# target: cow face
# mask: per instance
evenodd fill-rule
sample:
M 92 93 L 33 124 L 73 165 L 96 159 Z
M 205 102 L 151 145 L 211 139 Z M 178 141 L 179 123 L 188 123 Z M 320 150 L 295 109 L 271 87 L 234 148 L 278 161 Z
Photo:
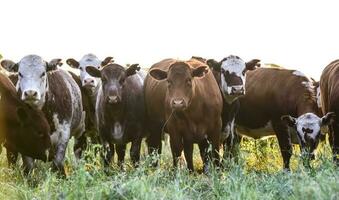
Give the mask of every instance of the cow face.
M 35 158 L 40 159 L 45 161 L 48 157 L 47 152 L 51 146 L 50 133 L 50 127 L 42 111 L 39 110 L 28 105 L 23 105 L 17 109 L 16 117 L 19 123 L 13 126 L 7 127 L 9 134 L 6 141 L 6 145 L 13 149 L 18 151 L 25 155 Z
M 170 106 L 173 111 L 181 111 L 186 109 L 189 105 L 191 101 L 194 94 L 194 83 L 193 79 L 197 77 L 203 77 L 208 71 L 206 66 L 201 66 L 192 70 L 187 63 L 183 62 L 176 62 L 170 66 L 168 72 L 158 69 L 154 69 L 149 72 L 152 77 L 160 81 L 165 80 L 167 81 L 167 93 L 169 98 L 169 102 Z
M 260 60 L 254 59 L 249 62 L 245 63 L 242 59 L 237 56 L 230 55 L 222 60 L 223 61 L 218 62 L 212 59 L 208 60 L 207 63 L 214 71 L 217 71 L 220 77 L 216 77 L 217 80 L 220 80 L 220 85 L 223 95 L 228 101 L 232 102 L 238 97 L 245 94 L 246 71 L 251 70 L 255 70 L 256 66 L 260 66 L 259 64 Z
M 140 67 L 138 67 L 138 64 L 134 64 L 129 67 L 126 71 L 123 67 L 117 64 L 109 64 L 100 71 L 100 70 L 96 68 L 91 66 L 86 68 L 86 70 L 90 75 L 94 77 L 101 78 L 103 94 L 105 102 L 111 105 L 118 105 L 123 101 L 122 96 L 122 92 L 125 84 L 126 78 L 137 73 L 135 72 L 140 70 Z
M 22 58 L 20 62 L 16 64 L 12 62 L 6 61 L 7 62 L 2 62 L 2 66 L 8 70 L 14 72 L 18 72 L 18 81 L 16 87 L 20 95 L 20 98 L 28 104 L 36 106 L 40 108 L 42 107 L 45 101 L 45 96 L 48 89 L 48 85 L 47 72 L 57 69 L 57 66 L 62 66 L 61 59 L 55 59 L 48 63 L 43 60 L 40 56 L 34 55 L 29 55 L 23 58 Z
M 114 58 L 112 57 L 108 57 L 103 60 L 105 61 L 101 61 L 93 54 L 88 54 L 84 56 L 83 56 L 81 60 L 79 62 L 72 58 L 68 59 L 66 61 L 68 65 L 72 67 L 80 70 L 80 79 L 83 87 L 88 89 L 92 89 L 96 87 L 98 84 L 98 78 L 91 76 L 86 70 L 86 68 L 90 66 L 99 69 L 108 64 L 114 62 L 112 59 Z
M 312 113 L 307 113 L 302 115 L 297 118 L 285 115 L 281 119 L 286 122 L 289 126 L 294 128 L 295 129 L 297 133 L 297 137 L 301 146 L 303 150 L 305 150 L 310 153 L 314 153 L 313 152 L 316 148 L 319 142 L 320 137 L 323 133 L 321 131 L 321 127 L 327 125 L 331 124 L 334 120 L 336 115 L 332 112 L 329 113 L 327 113 L 324 117 L 320 118 L 316 115 Z

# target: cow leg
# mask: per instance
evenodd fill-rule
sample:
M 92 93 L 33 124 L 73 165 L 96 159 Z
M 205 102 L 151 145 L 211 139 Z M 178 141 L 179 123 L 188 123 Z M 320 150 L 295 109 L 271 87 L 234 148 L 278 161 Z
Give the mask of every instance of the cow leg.
M 19 152 L 12 151 L 7 148 L 6 152 L 7 152 L 6 154 L 9 167 L 11 167 L 15 165 L 17 161 L 18 153 Z
M 173 165 L 175 168 L 177 167 L 178 159 L 180 159 L 181 154 L 183 149 L 183 145 L 182 138 L 180 136 L 173 134 L 171 135 L 170 136 L 170 143 L 171 149 L 173 160 Z
M 239 155 L 241 136 L 239 136 L 235 131 L 233 136 L 230 135 L 228 138 L 227 137 L 223 144 L 223 152 L 224 150 L 223 156 L 223 160 L 225 161 L 229 160 L 233 158 L 235 162 L 238 162 L 239 158 Z
M 218 137 L 212 137 L 214 138 L 210 138 L 209 142 L 210 141 L 212 145 L 212 151 L 210 155 L 212 156 L 211 158 L 215 166 L 218 167 L 220 166 L 220 157 L 219 153 L 220 145 L 220 138 Z
M 140 152 L 142 139 L 141 137 L 136 139 L 132 142 L 132 143 L 130 151 L 130 156 L 133 163 L 134 167 L 137 167 L 140 160 Z
M 148 136 L 146 141 L 148 146 L 148 154 L 151 155 L 155 155 L 156 153 L 159 155 L 161 155 L 162 148 L 161 135 L 162 135 L 161 131 L 162 129 L 160 125 L 154 124 L 155 125 L 150 125 L 148 130 L 149 132 L 149 136 Z M 154 167 L 158 165 L 158 160 L 153 161 L 153 165 Z M 156 123 L 155 121 L 154 123 Z
M 205 139 L 201 141 L 198 145 L 199 145 L 200 155 L 203 162 L 203 171 L 206 175 L 208 173 L 209 169 L 209 159 L 210 155 L 209 157 L 210 152 L 208 152 L 208 145 L 209 147 L 207 139 Z
M 76 159 L 80 159 L 82 156 L 83 151 L 86 150 L 87 146 L 87 138 L 85 133 L 83 133 L 80 137 L 75 139 L 74 148 L 73 148 Z
M 26 156 L 22 156 L 23 166 L 24 172 L 25 174 L 29 174 L 33 169 L 34 165 L 34 159 L 30 157 Z
M 190 172 L 193 172 L 194 171 L 193 160 L 193 143 L 190 141 L 186 139 L 184 139 L 184 153 L 187 164 L 187 166 Z
M 287 125 L 283 124 L 280 119 L 275 121 L 272 121 L 272 126 L 274 131 L 275 131 L 279 144 L 280 149 L 283 159 L 283 166 L 285 170 L 289 170 L 290 159 L 292 155 L 292 147 L 290 133 L 289 133 Z
M 335 123 L 333 123 L 332 142 L 333 140 L 332 146 L 333 144 L 332 148 L 333 156 L 333 160 L 335 163 L 335 164 L 339 165 L 339 125 L 338 125 Z
M 118 166 L 122 168 L 123 166 L 125 156 L 126 148 L 126 144 L 117 144 L 116 146 L 116 150 L 118 158 Z
M 105 141 L 103 146 L 104 146 L 104 151 L 103 155 L 104 165 L 105 167 L 109 167 L 113 158 L 114 158 L 114 144 L 110 143 L 109 143 Z
M 55 156 L 53 160 L 53 169 L 57 171 L 63 176 L 67 175 L 66 174 L 64 167 L 64 160 L 67 147 L 69 140 L 70 135 L 70 131 L 69 129 L 64 132 L 62 132 L 60 133 L 60 137 L 58 143 L 56 147 Z

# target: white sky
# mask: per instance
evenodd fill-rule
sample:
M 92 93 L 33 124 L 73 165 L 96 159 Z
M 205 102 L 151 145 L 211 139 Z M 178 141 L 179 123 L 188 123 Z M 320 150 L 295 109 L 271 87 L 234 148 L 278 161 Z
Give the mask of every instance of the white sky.
M 318 79 L 323 68 L 329 63 L 339 57 L 339 2 L 323 0 L 319 1 L 309 0 L 286 0 L 278 1 L 274 0 L 260 1 L 249 0 L 223 1 L 200 1 L 170 0 L 166 1 L 156 0 L 122 0 L 118 1 L 100 0 L 91 1 L 59 0 L 54 1 L 46 0 L 12 0 L 0 2 L 0 18 L 1 27 L 0 36 L 0 53 L 6 58 L 18 61 L 25 55 L 34 53 L 40 55 L 47 60 L 58 57 L 65 59 L 71 57 L 78 59 L 84 54 L 92 52 L 102 59 L 107 56 L 113 56 L 118 64 L 139 63 L 145 68 L 162 59 L 170 57 L 188 59 L 191 55 L 195 55 L 219 60 L 230 54 L 235 54 L 246 60 L 258 58 L 265 62 L 279 64 L 286 67 L 299 69 L 305 73 Z

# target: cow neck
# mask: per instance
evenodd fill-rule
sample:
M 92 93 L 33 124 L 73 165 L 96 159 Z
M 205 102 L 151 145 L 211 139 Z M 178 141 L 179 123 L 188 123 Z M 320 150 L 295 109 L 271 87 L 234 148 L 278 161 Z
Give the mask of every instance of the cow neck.
M 111 105 L 107 103 L 105 103 L 103 108 L 104 112 L 105 119 L 109 121 L 111 124 L 111 121 L 113 126 L 113 122 L 123 122 L 123 118 L 124 119 L 126 114 L 125 109 L 126 111 L 126 105 L 125 101 L 123 101 L 118 105 Z
M 308 99 L 304 97 L 303 97 L 298 101 L 297 106 L 297 115 L 300 116 L 306 113 L 313 113 L 317 115 L 317 105 L 315 101 L 310 98 Z

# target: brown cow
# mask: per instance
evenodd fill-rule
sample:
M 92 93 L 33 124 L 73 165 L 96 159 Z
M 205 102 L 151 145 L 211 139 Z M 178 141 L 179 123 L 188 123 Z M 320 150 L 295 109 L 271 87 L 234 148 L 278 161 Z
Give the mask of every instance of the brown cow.
M 339 59 L 332 62 L 323 70 L 320 81 L 320 85 L 321 101 L 323 113 L 330 112 L 334 112 L 338 117 L 339 113 L 339 100 L 338 102 L 339 96 Z M 329 141 L 332 148 L 333 158 L 334 162 L 339 165 L 339 125 L 336 118 L 335 123 L 332 123 L 329 127 Z
M 21 154 L 46 161 L 47 157 L 46 150 L 49 150 L 51 145 L 50 132 L 50 127 L 43 112 L 26 104 L 18 97 L 14 86 L 8 78 L 4 74 L 0 73 L 0 106 L 1 110 L 0 117 L 0 144 L 5 144 L 7 151 L 7 156 L 9 164 L 13 164 L 16 160 L 17 156 L 17 152 L 20 152 Z
M 163 126 L 170 135 L 170 142 L 173 158 L 173 165 L 177 166 L 178 157 L 180 157 L 183 149 L 186 158 L 188 169 L 194 171 L 192 158 L 193 148 L 193 143 L 198 143 L 202 159 L 204 163 L 204 172 L 208 171 L 208 161 L 212 155 L 216 164 L 220 161 L 218 152 L 220 140 L 221 124 L 222 99 L 220 91 L 211 71 L 206 64 L 194 59 L 187 61 L 181 61 L 173 59 L 165 59 L 153 65 L 150 70 L 145 80 L 145 97 L 146 109 L 148 117 L 148 128 L 150 132 L 150 136 L 148 139 L 149 150 L 152 151 L 158 148 L 158 152 L 161 153 L 161 133 L 162 135 Z M 208 145 L 209 141 L 212 145 L 212 152 L 208 153 Z
M 289 169 L 290 158 L 292 154 L 291 135 L 292 134 L 289 130 L 288 125 L 293 128 L 302 149 L 311 159 L 314 155 L 313 152 L 317 147 L 321 133 L 320 126 L 330 123 L 334 113 L 329 113 L 320 119 L 318 116 L 318 110 L 313 82 L 299 71 L 276 68 L 260 68 L 247 72 L 246 87 L 246 95 L 240 98 L 240 110 L 236 119 L 237 129 L 239 133 L 256 139 L 267 136 L 276 135 L 278 140 L 284 163 L 284 168 Z

